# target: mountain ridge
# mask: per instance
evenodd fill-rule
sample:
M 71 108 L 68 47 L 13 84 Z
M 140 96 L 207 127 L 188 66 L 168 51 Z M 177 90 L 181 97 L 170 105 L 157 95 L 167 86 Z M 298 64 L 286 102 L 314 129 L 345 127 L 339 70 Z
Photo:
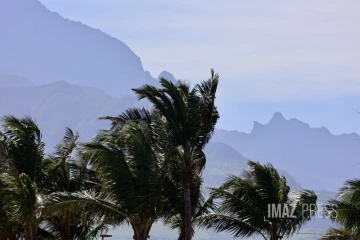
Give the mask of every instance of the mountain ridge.
M 286 119 L 280 114 L 276 112 L 267 124 L 254 123 L 254 127 L 250 133 L 244 133 L 236 131 L 216 130 L 212 141 L 224 142 L 251 159 L 262 162 L 271 162 L 275 167 L 285 170 L 297 180 L 301 183 L 304 188 L 336 191 L 340 188 L 345 180 L 351 177 L 357 177 L 357 171 L 353 167 L 360 161 L 356 158 L 360 155 L 360 136 L 355 133 L 337 135 L 333 134 L 325 127 L 313 128 L 308 124 L 296 119 Z
M 258 127 L 259 128 L 260 128 L 270 124 L 286 124 L 289 122 L 295 123 L 307 128 L 314 129 L 322 130 L 328 132 L 333 136 L 350 136 L 359 137 L 360 139 L 360 134 L 359 134 L 355 132 L 336 134 L 332 133 L 328 128 L 324 126 L 318 127 L 312 127 L 307 123 L 300 120 L 296 118 L 292 118 L 286 119 L 281 112 L 277 111 L 276 111 L 267 123 L 263 124 L 257 121 L 253 121 L 253 127 L 249 133 L 242 132 L 238 130 L 229 130 L 218 128 L 217 127 L 217 131 L 224 131 L 233 134 L 250 134 L 254 131 L 256 132 Z
M 244 170 L 248 169 L 247 163 L 250 159 L 244 156 L 229 145 L 222 142 L 210 141 L 205 148 L 205 153 L 207 157 L 207 164 L 206 169 L 204 172 L 204 179 L 207 186 L 215 187 L 219 187 L 221 182 L 222 184 L 230 174 L 238 176 L 242 174 Z M 288 183 L 292 190 L 298 190 L 302 189 L 301 184 L 289 174 L 285 171 L 281 169 L 278 169 L 279 174 L 283 175 L 287 179 Z
M 111 96 L 120 96 L 131 93 L 131 88 L 147 83 L 155 83 L 154 79 L 149 72 L 145 71 L 139 57 L 123 42 L 106 34 L 98 29 L 94 29 L 82 23 L 63 18 L 59 14 L 49 11 L 39 0 L 2 0 L 0 4 L 0 34 L 5 37 L 0 45 L 0 74 L 11 74 L 24 76 L 32 80 L 36 84 L 50 83 L 59 80 L 64 80 L 73 84 L 97 87 L 107 91 Z M 10 22 L 12 27 L 7 27 Z
M 0 115 L 2 116 L 11 114 L 20 117 L 28 115 L 35 119 L 43 132 L 44 140 L 46 142 L 48 152 L 61 138 L 65 127 L 70 127 L 75 131 L 79 131 L 82 140 L 88 141 L 97 131 L 108 126 L 109 122 L 97 120 L 99 117 L 107 115 L 117 115 L 129 107 L 136 106 L 143 104 L 138 102 L 135 96 L 127 95 L 120 98 L 114 98 L 108 95 L 99 89 L 93 88 L 86 88 L 68 83 L 64 81 L 57 81 L 57 82 L 33 86 L 5 87 L 0 87 Z

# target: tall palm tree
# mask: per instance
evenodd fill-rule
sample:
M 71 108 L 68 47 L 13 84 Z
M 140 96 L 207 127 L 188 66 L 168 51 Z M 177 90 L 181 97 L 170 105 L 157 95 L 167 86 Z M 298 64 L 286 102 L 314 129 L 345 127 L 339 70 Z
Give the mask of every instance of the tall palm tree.
M 315 213 L 317 197 L 313 191 L 305 190 L 298 192 L 290 192 L 290 188 L 287 183 L 285 177 L 280 176 L 277 171 L 271 164 L 261 165 L 260 163 L 248 161 L 249 170 L 247 170 L 239 177 L 231 175 L 228 179 L 221 187 L 211 189 L 211 195 L 214 201 L 218 201 L 218 207 L 214 213 L 206 214 L 198 218 L 200 225 L 204 227 L 218 232 L 223 231 L 229 232 L 235 237 L 248 237 L 256 235 L 260 235 L 265 239 L 276 240 L 282 237 L 289 237 L 301 228 L 303 224 L 311 219 L 311 215 Z M 276 216 L 269 215 L 269 206 L 281 206 L 281 211 L 282 215 Z M 289 210 L 286 215 L 284 209 Z
M 134 239 L 139 240 L 147 239 L 153 223 L 163 215 L 162 205 L 165 175 L 168 171 L 167 167 L 170 157 L 173 153 L 170 136 L 161 116 L 155 112 L 151 113 L 144 109 L 130 109 L 118 117 L 106 117 L 114 122 L 111 131 L 101 131 L 91 143 L 84 144 L 83 154 L 89 158 L 89 162 L 93 167 L 102 183 L 102 188 L 99 193 L 85 190 L 74 193 L 65 192 L 53 194 L 51 211 L 60 212 L 64 209 L 71 211 L 80 211 L 84 218 L 91 218 L 99 223 L 116 226 L 125 223 L 130 224 L 134 232 Z
M 164 201 L 165 214 L 164 219 L 164 224 L 168 226 L 172 229 L 176 229 L 179 231 L 179 235 L 178 240 L 183 240 L 185 237 L 184 203 L 182 183 L 181 180 L 182 175 L 180 170 L 181 168 L 178 161 L 172 161 L 170 168 L 169 173 L 166 177 L 164 196 L 165 195 Z M 211 199 L 206 200 L 202 193 L 202 178 L 195 175 L 191 187 L 192 216 L 192 220 L 205 213 L 209 213 L 212 208 L 212 203 Z M 192 235 L 196 234 L 195 233 L 195 224 L 193 220 L 192 223 Z
M 337 198 L 329 200 L 325 207 L 325 213 L 329 213 L 330 218 L 335 222 L 341 225 L 344 229 L 337 229 L 337 234 L 341 233 L 343 237 L 345 237 L 350 234 L 354 236 L 360 237 L 360 179 L 353 179 L 345 182 L 345 185 L 340 190 Z M 330 233 L 334 233 L 334 230 L 330 229 Z
M 219 114 L 215 105 L 215 96 L 219 80 L 218 74 L 211 70 L 211 76 L 209 80 L 201 82 L 191 89 L 189 85 L 181 81 L 175 84 L 163 78 L 159 79 L 161 87 L 158 88 L 150 85 L 145 85 L 139 88 L 132 90 L 137 94 L 139 99 L 147 98 L 160 113 L 164 116 L 166 120 L 172 135 L 174 144 L 177 148 L 178 157 L 182 171 L 182 182 L 184 194 L 184 200 L 185 240 L 190 240 L 192 235 L 192 220 L 191 187 L 194 177 L 202 172 L 205 166 L 206 158 L 203 152 L 203 149 L 210 139 L 214 131 L 217 122 L 219 118 Z
M 36 237 L 38 228 L 40 224 L 43 199 L 37 185 L 41 178 L 41 169 L 44 153 L 44 144 L 41 139 L 41 132 L 34 120 L 29 117 L 19 118 L 12 116 L 7 116 L 2 119 L 2 132 L 0 132 L 2 155 L 0 166 L 0 189 L 3 202 L 3 210 L 6 212 L 9 223 L 22 227 L 20 234 L 26 239 L 32 240 Z

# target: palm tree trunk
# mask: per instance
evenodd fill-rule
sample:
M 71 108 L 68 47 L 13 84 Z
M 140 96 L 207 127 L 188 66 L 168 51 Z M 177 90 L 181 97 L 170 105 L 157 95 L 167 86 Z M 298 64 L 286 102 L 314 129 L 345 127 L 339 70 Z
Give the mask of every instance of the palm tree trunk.
M 28 240 L 32 240 L 34 239 L 33 228 L 31 223 L 29 223 L 29 224 L 25 230 L 25 239 Z
M 184 205 L 185 209 L 184 220 L 184 227 L 185 229 L 184 240 L 191 240 L 192 236 L 192 231 L 191 233 L 192 225 L 192 215 L 191 194 L 191 190 L 192 176 L 190 168 L 189 170 L 190 160 L 191 160 L 189 148 L 188 146 L 184 146 L 184 158 L 185 168 L 183 185 L 184 187 Z
M 67 219 L 61 221 L 61 239 L 64 240 L 71 240 L 70 223 Z
M 146 240 L 148 239 L 148 235 L 151 227 L 151 223 L 149 227 L 149 225 L 147 220 L 145 219 L 141 219 L 138 221 L 134 221 L 131 223 L 134 233 L 133 239 L 138 240 Z
M 270 240 L 279 240 L 279 237 L 277 233 L 277 228 L 275 224 L 273 223 L 270 228 Z
M 185 228 L 183 224 L 180 229 L 180 232 L 178 240 L 184 240 L 185 238 Z
M 185 236 L 184 240 L 191 240 L 192 235 L 191 232 L 192 221 L 191 204 L 191 183 L 190 179 L 186 179 L 184 186 L 184 194 L 185 212 L 184 224 L 185 230 Z

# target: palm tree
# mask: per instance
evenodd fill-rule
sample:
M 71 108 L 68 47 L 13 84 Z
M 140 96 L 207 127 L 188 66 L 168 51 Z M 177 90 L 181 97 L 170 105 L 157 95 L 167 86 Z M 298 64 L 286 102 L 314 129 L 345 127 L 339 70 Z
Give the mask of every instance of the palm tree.
M 72 237 L 85 236 L 85 233 L 92 233 L 93 227 L 90 220 L 86 225 L 78 220 L 80 219 L 72 218 L 66 212 L 59 215 L 54 215 L 46 209 L 44 200 L 47 194 L 57 191 L 74 191 L 87 183 L 82 179 L 90 179 L 88 175 L 94 175 L 86 169 L 87 162 L 78 165 L 78 162 L 71 163 L 68 161 L 71 154 L 76 145 L 78 134 L 74 135 L 68 128 L 62 142 L 57 145 L 55 153 L 47 159 L 44 158 L 44 144 L 41 140 L 41 132 L 34 120 L 29 117 L 19 118 L 8 116 L 3 118 L 2 122 L 3 130 L 0 134 L 0 191 L 1 195 L 0 204 L 0 230 L 3 238 L 12 240 L 13 239 L 73 239 Z
M 178 240 L 183 240 L 185 236 L 184 205 L 183 191 L 182 187 L 180 166 L 178 161 L 172 161 L 170 167 L 169 173 L 166 177 L 164 196 L 165 195 L 164 201 L 165 214 L 164 219 L 164 224 L 168 226 L 172 229 L 176 229 L 179 231 L 179 235 Z M 193 220 L 197 217 L 205 213 L 209 213 L 212 206 L 211 199 L 206 200 L 202 193 L 201 184 L 202 186 L 202 178 L 199 176 L 195 176 L 191 186 L 192 217 Z M 192 235 L 196 234 L 195 233 L 195 225 L 194 221 L 192 221 Z
M 10 217 L 8 213 L 5 208 L 6 206 L 6 201 L 5 196 L 1 194 L 0 197 L 0 231 L 4 239 L 16 240 L 19 237 L 17 233 L 21 232 L 22 228 L 20 225 L 10 221 Z M 4 166 L 8 161 L 8 159 L 6 151 L 4 144 L 0 144 L 0 162 L 1 168 L 2 170 Z M 0 142 L 4 142 L 4 138 L 0 137 Z M 0 190 L 2 188 L 1 184 L 0 186 Z
M 84 156 L 89 158 L 89 162 L 93 167 L 102 183 L 102 190 L 98 193 L 92 191 L 84 190 L 74 193 L 64 192 L 54 194 L 51 199 L 52 203 L 51 211 L 60 212 L 65 209 L 71 212 L 80 211 L 84 219 L 90 218 L 103 225 L 110 225 L 114 226 L 126 223 L 130 224 L 134 232 L 134 239 L 139 240 L 147 239 L 153 223 L 163 215 L 162 207 L 165 176 L 168 172 L 167 168 L 170 157 L 173 153 L 170 136 L 161 116 L 155 112 L 151 113 L 144 109 L 130 109 L 118 117 L 105 117 L 113 121 L 113 128 L 109 131 L 101 131 L 92 142 L 84 144 L 83 151 Z
M 182 183 L 184 194 L 184 206 L 185 240 L 190 240 L 192 235 L 192 215 L 191 192 L 191 186 L 195 175 L 201 174 L 205 166 L 206 158 L 203 152 L 203 149 L 210 139 L 214 131 L 217 122 L 219 118 L 219 114 L 215 105 L 215 96 L 219 80 L 219 76 L 212 69 L 210 79 L 201 83 L 196 85 L 191 89 L 189 85 L 184 82 L 180 81 L 176 84 L 163 78 L 160 79 L 160 88 L 148 85 L 132 90 L 137 94 L 139 99 L 147 98 L 154 106 L 165 118 L 173 137 L 173 141 L 176 148 L 182 171 Z
M 10 224 L 14 226 L 21 226 L 22 230 L 19 234 L 27 239 L 31 240 L 35 239 L 39 225 L 40 225 L 43 200 L 42 196 L 37 187 L 37 183 L 41 178 L 41 169 L 44 153 L 44 144 L 41 139 L 41 133 L 37 125 L 30 117 L 18 118 L 11 116 L 7 116 L 2 119 L 3 132 L 0 132 L 2 156 L 0 164 L 0 185 L 3 207 L 3 209 Z M 16 237 L 23 237 L 18 235 Z
M 43 168 L 44 174 L 43 187 L 42 191 L 45 196 L 49 195 L 55 192 L 75 192 L 83 190 L 91 190 L 95 191 L 101 187 L 99 182 L 97 180 L 94 171 L 88 168 L 88 160 L 73 152 L 78 145 L 77 141 L 79 137 L 79 133 L 74 133 L 70 128 L 66 128 L 65 133 L 62 140 L 56 145 L 54 153 L 44 160 Z M 80 213 L 73 213 L 65 211 L 55 214 L 46 208 L 47 202 L 47 197 L 45 197 L 45 208 L 43 212 L 44 218 L 41 231 L 42 235 L 42 239 L 60 239 L 64 240 L 77 239 L 91 239 L 91 237 L 98 235 L 97 230 L 103 230 L 97 226 L 92 226 L 93 223 L 89 220 L 83 222 Z
M 341 188 L 337 198 L 329 200 L 325 207 L 325 213 L 329 213 L 330 218 L 335 222 L 341 225 L 343 229 L 337 229 L 336 234 L 341 234 L 339 235 L 345 237 L 350 234 L 356 238 L 357 240 L 360 235 L 360 180 L 358 179 L 355 179 L 346 181 L 345 186 Z M 330 229 L 330 233 L 334 233 L 336 230 Z
M 260 235 L 265 239 L 276 240 L 285 237 L 290 237 L 303 226 L 303 224 L 311 219 L 311 215 L 315 213 L 317 197 L 313 191 L 305 190 L 298 192 L 290 192 L 290 188 L 287 183 L 285 177 L 279 175 L 277 171 L 271 164 L 261 165 L 260 163 L 248 161 L 249 170 L 244 171 L 241 177 L 230 175 L 228 179 L 221 187 L 211 189 L 211 195 L 214 201 L 218 201 L 218 207 L 214 213 L 206 214 L 198 218 L 200 225 L 208 229 L 212 229 L 217 232 L 224 231 L 231 233 L 235 237 L 248 237 L 256 235 Z M 273 217 L 268 206 L 281 206 L 281 214 Z

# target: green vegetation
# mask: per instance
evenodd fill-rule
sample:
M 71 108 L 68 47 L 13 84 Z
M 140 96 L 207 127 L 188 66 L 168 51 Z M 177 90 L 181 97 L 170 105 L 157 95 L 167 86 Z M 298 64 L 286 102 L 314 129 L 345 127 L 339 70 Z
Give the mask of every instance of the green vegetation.
M 325 207 L 329 212 L 331 219 L 335 222 L 341 226 L 338 228 L 332 228 L 328 230 L 322 239 L 328 240 L 335 239 L 359 239 L 360 237 L 360 179 L 354 179 L 346 181 L 345 185 L 340 191 L 337 198 L 329 200 Z
M 291 191 L 286 179 L 270 164 L 263 165 L 251 161 L 247 162 L 249 169 L 240 176 L 231 176 L 218 188 L 210 188 L 210 195 L 203 192 L 203 180 L 202 176 L 206 163 L 204 149 L 212 137 L 219 115 L 215 103 L 216 92 L 220 77 L 212 70 L 210 78 L 192 87 L 181 81 L 174 83 L 165 79 L 160 79 L 160 87 L 146 85 L 134 90 L 140 100 L 144 98 L 153 103 L 153 109 L 131 108 L 116 116 L 106 116 L 99 119 L 110 121 L 112 127 L 100 131 L 88 142 L 78 143 L 79 135 L 67 127 L 63 137 L 51 154 L 45 154 L 41 131 L 33 119 L 29 117 L 19 118 L 7 115 L 1 119 L 0 141 L 0 240 L 24 239 L 28 240 L 77 239 L 95 239 L 110 228 L 126 224 L 130 226 L 135 240 L 145 240 L 150 237 L 153 224 L 160 220 L 167 227 L 178 230 L 178 240 L 190 240 L 194 235 L 197 226 L 217 232 L 226 232 L 237 238 L 255 236 L 273 240 L 292 236 L 301 229 L 306 222 L 310 221 L 314 213 L 308 209 L 304 211 L 303 206 L 316 205 L 317 195 L 311 190 Z M 341 193 L 341 199 L 329 201 L 336 207 L 337 216 L 332 212 L 332 219 L 342 225 L 344 229 L 330 229 L 324 238 L 333 240 L 334 236 L 355 237 L 360 236 L 358 216 L 359 181 L 349 181 Z M 268 217 L 269 205 L 288 207 L 292 216 Z M 326 201 L 328 193 L 320 193 L 322 203 Z
M 229 176 L 227 181 L 221 187 L 211 189 L 211 197 L 218 201 L 218 205 L 214 213 L 204 214 L 198 218 L 200 225 L 220 232 L 225 231 L 231 234 L 235 237 L 250 237 L 255 235 L 259 235 L 265 239 L 276 240 L 285 237 L 290 237 L 302 227 L 306 222 L 310 220 L 313 213 L 311 206 L 316 206 L 317 195 L 312 191 L 304 190 L 290 193 L 290 188 L 287 183 L 285 178 L 279 175 L 277 171 L 271 164 L 263 165 L 250 161 L 248 163 L 250 169 L 244 172 L 241 177 L 235 176 Z M 282 212 L 277 216 L 268 215 L 269 211 L 269 204 L 273 204 L 277 206 L 281 206 Z M 287 216 L 280 216 L 284 209 L 289 210 Z M 305 209 L 305 205 L 309 207 Z
M 212 69 L 211 77 L 208 81 L 204 81 L 191 89 L 189 85 L 184 82 L 179 81 L 177 85 L 161 77 L 160 81 L 161 87 L 157 88 L 153 86 L 146 85 L 140 88 L 134 90 L 140 99 L 144 98 L 148 99 L 167 121 L 173 139 L 176 155 L 181 172 L 181 178 L 184 195 L 184 214 L 183 218 L 184 240 L 191 240 L 192 216 L 191 189 L 195 178 L 203 171 L 206 162 L 206 158 L 203 152 L 204 147 L 209 141 L 215 128 L 219 115 L 215 103 L 215 96 L 219 80 L 219 76 Z

